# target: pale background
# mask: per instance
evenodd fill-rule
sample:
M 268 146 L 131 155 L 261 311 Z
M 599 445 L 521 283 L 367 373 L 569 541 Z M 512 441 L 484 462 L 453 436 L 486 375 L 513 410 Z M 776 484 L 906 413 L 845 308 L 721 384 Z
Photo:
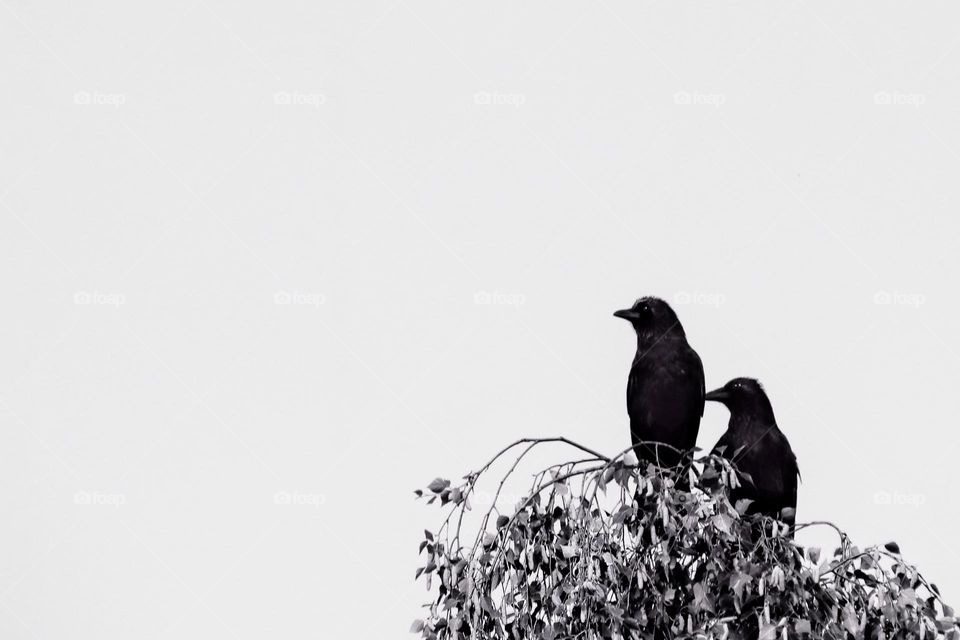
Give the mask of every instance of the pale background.
M 798 518 L 835 520 L 863 545 L 895 540 L 954 603 L 960 601 L 957 519 L 958 253 L 960 182 L 960 12 L 955 3 L 688 2 L 365 2 L 231 3 L 222 0 L 72 3 L 4 1 L 0 10 L 0 275 L 5 303 L 0 358 L 0 636 L 7 638 L 403 638 L 427 594 L 413 580 L 419 536 L 440 514 L 412 501 L 412 490 L 439 475 L 459 477 L 516 436 L 563 434 L 611 453 L 629 443 L 623 389 L 635 342 L 628 326 L 610 314 L 642 294 L 658 294 L 676 305 L 712 388 L 739 374 L 764 381 L 803 471 Z M 727 424 L 723 407 L 710 406 L 699 439 L 708 448 Z M 800 541 L 832 544 L 826 533 Z

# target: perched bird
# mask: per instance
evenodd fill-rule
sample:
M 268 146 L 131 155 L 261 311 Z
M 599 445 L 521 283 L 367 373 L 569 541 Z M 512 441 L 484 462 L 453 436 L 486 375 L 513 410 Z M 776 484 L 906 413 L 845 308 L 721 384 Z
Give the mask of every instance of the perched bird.
M 787 439 L 777 426 L 771 404 L 763 388 L 757 380 L 749 378 L 735 378 L 720 388 L 706 394 L 705 400 L 723 403 L 731 413 L 728 428 L 715 445 L 713 452 L 731 461 L 741 474 L 741 486 L 731 491 L 731 501 L 735 504 L 744 497 L 751 500 L 746 513 L 760 513 L 780 519 L 792 527 L 795 523 L 799 471 L 796 457 Z
M 645 297 L 637 300 L 631 308 L 615 311 L 614 316 L 628 320 L 632 325 L 637 335 L 637 350 L 629 373 L 626 396 L 632 439 L 638 458 L 665 466 L 673 466 L 681 462 L 681 454 L 669 447 L 685 452 L 695 447 L 704 405 L 704 373 L 700 358 L 688 343 L 682 326 L 672 308 L 663 300 L 653 297 Z M 640 442 L 661 442 L 671 447 L 639 446 Z

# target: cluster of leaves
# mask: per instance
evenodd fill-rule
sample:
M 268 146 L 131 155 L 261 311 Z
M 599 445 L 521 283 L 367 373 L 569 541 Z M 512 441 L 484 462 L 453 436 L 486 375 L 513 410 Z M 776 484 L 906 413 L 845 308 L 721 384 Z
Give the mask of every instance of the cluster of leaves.
M 833 555 L 797 545 L 784 524 L 764 516 L 745 515 L 747 500 L 732 506 L 727 496 L 739 481 L 736 471 L 725 459 L 708 455 L 671 470 L 640 464 L 629 450 L 611 459 L 563 438 L 519 440 L 457 486 L 439 477 L 416 495 L 448 511 L 436 534 L 427 530 L 419 551 L 426 563 L 416 571 L 434 597 L 426 606 L 426 618 L 414 621 L 411 630 L 429 640 L 480 638 L 608 639 L 681 638 L 753 639 L 822 638 L 848 639 L 933 638 L 960 640 L 960 627 L 952 609 L 943 603 L 936 588 L 903 560 L 895 543 L 861 550 L 831 523 L 809 523 L 795 527 L 828 526 L 837 532 L 840 542 Z M 534 446 L 558 440 L 588 453 L 591 457 L 554 465 L 535 474 L 531 490 L 510 513 L 499 513 L 495 499 L 469 537 L 464 522 L 478 483 L 496 461 L 525 445 L 499 483 L 497 496 L 522 459 Z

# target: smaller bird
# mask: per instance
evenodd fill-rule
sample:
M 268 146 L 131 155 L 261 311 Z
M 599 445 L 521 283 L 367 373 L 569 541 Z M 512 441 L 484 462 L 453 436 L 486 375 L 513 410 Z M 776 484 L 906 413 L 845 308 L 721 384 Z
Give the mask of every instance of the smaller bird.
M 731 491 L 731 502 L 735 503 L 744 498 L 752 500 L 745 513 L 759 513 L 780 519 L 792 528 L 795 523 L 799 471 L 796 457 L 787 439 L 777 425 L 771 404 L 763 388 L 756 379 L 740 377 L 732 380 L 722 387 L 705 394 L 705 400 L 723 403 L 731 413 L 728 428 L 715 445 L 713 453 L 730 460 L 740 473 L 741 486 Z

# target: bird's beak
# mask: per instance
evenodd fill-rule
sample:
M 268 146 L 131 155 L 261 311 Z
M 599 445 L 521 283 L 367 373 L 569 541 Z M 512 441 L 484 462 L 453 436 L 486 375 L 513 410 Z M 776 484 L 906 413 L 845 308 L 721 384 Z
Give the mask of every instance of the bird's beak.
M 723 402 L 729 399 L 729 393 L 722 387 L 707 393 L 704 397 L 706 401 L 712 401 Z
M 631 309 L 623 309 L 623 310 L 614 311 L 613 315 L 616 317 L 631 321 L 635 320 L 639 318 L 639 314 L 635 310 Z

